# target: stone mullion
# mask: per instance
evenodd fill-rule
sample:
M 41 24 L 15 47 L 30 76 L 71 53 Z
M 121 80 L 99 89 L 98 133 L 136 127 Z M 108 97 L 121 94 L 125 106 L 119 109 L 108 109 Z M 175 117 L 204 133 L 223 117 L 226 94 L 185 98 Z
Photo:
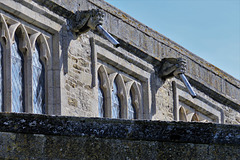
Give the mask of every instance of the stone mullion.
M 2 24 L 3 28 L 2 33 L 4 35 L 2 35 L 5 39 L 6 43 L 7 44 L 3 45 L 4 50 L 3 53 L 3 106 L 3 111 L 6 112 L 11 112 L 12 102 L 12 96 L 11 91 L 12 93 L 11 78 L 11 44 L 13 43 L 11 37 L 10 39 L 10 35 L 8 27 L 5 20 L 2 15 Z
M 178 121 L 179 119 L 179 106 L 178 108 L 179 104 L 179 99 L 177 89 L 178 91 L 177 86 L 177 85 L 175 81 L 172 82 L 173 96 L 173 116 L 175 121 Z
M 150 92 L 150 79 L 146 80 L 148 81 L 142 82 L 142 88 L 143 92 L 142 90 L 143 104 L 143 119 L 152 119 L 152 115 L 151 111 L 152 113 L 151 106 L 151 96 L 152 96 Z
M 108 118 L 111 118 L 111 93 L 110 80 L 108 76 L 108 74 L 105 67 L 103 66 L 104 65 L 100 66 L 97 73 L 98 73 L 102 81 L 101 87 L 102 87 L 104 94 L 104 110 L 105 114 L 104 116 Z
M 33 84 L 32 79 L 32 56 L 33 52 L 31 50 L 30 53 L 26 54 L 24 58 L 24 83 L 25 81 L 24 85 L 25 93 L 24 91 L 25 95 L 24 94 L 25 101 L 25 112 L 32 113 L 33 111 L 33 97 L 32 82 Z
M 110 96 L 109 101 L 110 103 L 109 114 L 110 112 L 109 117 L 112 118 L 112 91 L 113 85 L 115 78 L 117 75 L 117 73 L 111 73 L 113 74 L 109 74 L 108 78 L 109 78 L 110 87 L 109 91 L 110 89 L 110 93 L 109 98 Z
M 133 102 L 135 106 L 136 114 L 136 119 L 141 119 L 143 118 L 142 107 L 142 102 L 141 104 L 142 100 L 142 96 L 138 85 L 135 81 L 133 85 L 133 87 L 132 85 L 134 91 L 133 100 L 134 100 Z M 142 85 L 140 84 L 139 84 L 140 86 Z
M 95 41 L 93 37 L 90 38 L 91 52 L 91 63 L 92 79 L 92 87 L 96 87 L 97 85 L 97 56 L 95 46 Z
M 116 78 L 117 82 L 116 80 L 117 84 L 118 90 L 118 96 L 120 100 L 121 115 L 120 119 L 121 118 L 127 119 L 127 111 L 128 113 L 127 107 L 128 103 L 127 105 L 127 96 L 125 84 L 123 79 L 122 75 L 118 74 Z
M 45 100 L 45 110 L 44 111 L 46 115 L 48 112 L 48 106 L 49 108 L 48 101 L 48 73 L 49 75 L 48 71 L 48 67 L 47 62 L 44 61 L 44 67 L 43 65 L 45 72 L 45 83 L 44 81 L 45 87 L 45 98 L 44 96 Z
M 11 92 L 12 88 L 11 83 L 11 65 L 8 64 L 11 64 L 11 47 L 10 47 L 12 42 L 9 40 L 8 40 L 4 50 L 3 57 L 3 89 L 4 87 L 3 96 L 4 108 L 2 109 L 6 112 L 11 112 L 12 102 L 12 96 Z

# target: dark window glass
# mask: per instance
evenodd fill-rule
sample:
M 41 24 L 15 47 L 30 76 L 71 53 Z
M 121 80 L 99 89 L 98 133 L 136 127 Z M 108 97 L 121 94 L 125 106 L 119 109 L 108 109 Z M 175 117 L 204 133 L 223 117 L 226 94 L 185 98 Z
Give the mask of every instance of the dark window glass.
M 132 101 L 133 95 L 132 97 L 132 92 L 130 92 L 128 99 L 128 119 L 136 119 L 136 110 L 132 102 L 133 100 Z
M 112 118 L 120 118 L 121 116 L 120 103 L 118 95 L 118 90 L 115 80 L 113 84 L 112 95 Z
M 99 117 L 104 117 L 104 99 L 103 92 L 101 88 L 101 81 L 99 75 L 98 78 L 98 107 Z
M 45 71 L 44 66 L 41 60 L 40 59 L 40 52 L 38 44 L 36 42 L 35 48 L 35 52 L 33 53 L 32 60 L 32 74 L 33 92 L 33 111 L 34 113 L 43 114 L 45 113 Z
M 24 90 L 23 88 L 24 84 L 23 79 L 24 81 L 23 72 L 23 55 L 19 49 L 19 43 L 18 38 L 15 34 L 15 42 L 12 44 L 11 49 L 11 75 L 12 93 L 12 112 L 22 112 L 24 111 L 23 104 L 24 99 L 23 94 Z

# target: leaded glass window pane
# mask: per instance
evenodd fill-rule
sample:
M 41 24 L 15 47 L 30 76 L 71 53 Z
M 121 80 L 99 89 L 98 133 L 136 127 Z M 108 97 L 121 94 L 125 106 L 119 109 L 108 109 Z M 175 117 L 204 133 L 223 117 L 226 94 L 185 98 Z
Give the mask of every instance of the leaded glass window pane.
M 3 55 L 3 49 L 1 43 L 0 44 L 0 109 L 1 113 L 3 110 L 2 106 L 3 108 L 3 65 L 2 61 Z
M 104 101 L 103 92 L 101 88 L 101 82 L 99 76 L 98 77 L 98 107 L 99 117 L 104 117 Z
M 42 62 L 40 59 L 40 52 L 38 44 L 36 42 L 35 48 L 35 52 L 33 53 L 32 60 L 32 74 L 33 92 L 33 112 L 36 113 L 41 114 L 45 113 L 45 70 Z
M 131 91 L 128 98 L 128 119 L 136 119 L 136 111 L 134 106 L 132 102 L 132 96 L 133 98 Z
M 23 88 L 24 84 L 23 83 L 23 55 L 19 49 L 19 45 L 17 36 L 15 34 L 15 42 L 12 44 L 11 49 L 11 75 L 12 93 L 12 112 L 23 112 L 23 103 L 24 99 L 23 94 L 24 89 Z
M 118 90 L 115 80 L 113 84 L 112 97 L 112 118 L 120 118 L 120 114 L 121 112 L 120 107 L 120 103 L 118 95 Z

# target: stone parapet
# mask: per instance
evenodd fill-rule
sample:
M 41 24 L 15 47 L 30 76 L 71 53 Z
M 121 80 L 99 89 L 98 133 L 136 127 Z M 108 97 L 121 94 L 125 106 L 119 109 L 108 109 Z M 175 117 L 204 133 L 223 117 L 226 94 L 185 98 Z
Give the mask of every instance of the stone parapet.
M 61 116 L 55 116 L 9 113 L 0 113 L 0 133 L 1 149 L 0 158 L 35 159 L 33 158 L 47 159 L 51 158 L 60 159 L 124 159 L 175 159 L 179 158 L 184 159 L 237 159 L 240 148 L 240 125 L 225 125 L 206 123 L 167 122 L 139 120 L 135 121 L 116 119 L 82 118 Z
M 153 141 L 173 142 L 184 143 L 218 144 L 239 145 L 240 143 L 240 125 L 228 125 L 207 123 L 185 122 L 167 122 L 161 121 L 139 120 L 132 121 L 128 120 L 118 119 L 86 118 L 62 116 L 53 116 L 30 114 L 2 113 L 0 115 L 0 132 L 11 132 L 33 134 L 38 134 L 62 136 L 77 136 L 90 137 L 114 139 L 136 140 Z

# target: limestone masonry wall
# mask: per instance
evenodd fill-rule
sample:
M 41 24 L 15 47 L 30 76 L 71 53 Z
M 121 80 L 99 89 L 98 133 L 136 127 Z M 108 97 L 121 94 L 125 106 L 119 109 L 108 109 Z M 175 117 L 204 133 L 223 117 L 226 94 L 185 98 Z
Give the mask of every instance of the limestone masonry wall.
M 64 88 L 66 91 L 67 98 L 67 102 L 66 106 L 62 106 L 63 110 L 62 114 L 65 115 L 83 116 L 92 117 L 97 116 L 94 110 L 94 106 L 97 106 L 97 96 L 96 91 L 92 87 L 91 61 L 91 54 L 90 47 L 89 36 L 85 35 L 81 35 L 77 40 L 70 42 L 68 52 L 68 73 L 64 76 L 62 80 L 64 84 Z
M 122 110 L 125 115 L 121 118 L 126 118 L 127 97 L 130 95 L 130 87 L 133 83 L 138 94 L 135 98 L 135 103 L 138 107 L 138 119 L 145 119 L 174 121 L 191 121 L 196 120 L 205 122 L 240 124 L 240 81 L 231 76 L 212 65 L 171 40 L 134 19 L 125 13 L 101 0 L 74 0 L 70 1 L 60 0 L 26 0 L 20 1 L 10 0 L 0 2 L 1 14 L 12 17 L 23 24 L 30 25 L 45 32 L 53 38 L 49 42 L 53 66 L 49 71 L 52 77 L 51 81 L 52 83 L 51 89 L 48 94 L 48 110 L 47 114 L 86 117 L 99 117 L 98 104 L 98 92 L 97 79 L 101 67 L 101 73 L 105 75 L 104 84 L 109 87 L 107 91 L 112 90 L 112 84 L 115 78 L 121 83 L 121 99 L 125 106 Z M 102 26 L 120 42 L 120 48 L 115 48 L 100 34 L 96 31 L 91 30 L 80 35 L 76 35 L 72 30 L 72 26 L 71 21 L 75 21 L 74 15 L 77 10 L 84 11 L 92 9 L 100 9 L 104 14 L 104 20 Z M 187 66 L 186 76 L 196 92 L 198 96 L 194 99 L 189 95 L 181 81 L 177 78 L 173 78 L 165 80 L 157 76 L 157 71 L 164 57 L 165 58 L 179 58 L 179 56 L 187 60 Z M 111 101 L 111 93 L 105 98 Z M 110 112 L 108 107 L 105 112 Z
M 5 76 L 8 70 L 2 71 L 4 80 L 2 89 L 3 99 L 0 115 L 0 159 L 153 159 L 216 159 L 220 160 L 239 159 L 240 147 L 240 81 L 217 68 L 171 40 L 134 19 L 125 13 L 101 0 L 0 0 L 0 27 L 1 35 L 0 42 L 3 47 L 3 57 L 8 57 L 10 63 L 11 43 L 16 43 L 11 39 L 18 30 L 20 38 L 23 32 L 25 36 L 21 40 L 22 50 L 26 51 L 26 56 L 29 51 L 33 52 L 35 42 L 41 44 L 41 54 L 48 54 L 43 56 L 46 68 L 44 87 L 47 87 L 43 97 L 45 97 L 43 114 L 34 114 L 32 81 L 32 57 L 28 56 L 28 72 L 23 74 L 30 83 L 26 83 L 28 92 L 19 94 L 20 98 L 24 98 L 27 103 L 23 102 L 23 109 L 23 113 L 12 113 L 12 97 L 11 83 Z M 100 9 L 104 15 L 103 27 L 120 42 L 120 47 L 116 48 L 98 32 L 92 30 L 78 35 L 73 29 L 73 22 L 77 22 L 76 11 L 88 11 L 92 9 Z M 183 83 L 177 78 L 162 78 L 159 74 L 164 58 L 186 58 L 187 67 L 186 76 L 197 94 L 197 98 L 192 98 Z M 121 105 L 119 117 L 114 115 L 112 107 L 115 103 Z M 11 64 L 5 63 L 1 67 L 11 69 Z M 10 78 L 12 73 L 8 73 Z
M 215 106 L 216 110 L 222 113 L 219 122 L 240 124 L 240 82 L 236 79 L 207 62 L 171 40 L 139 22 L 116 8 L 113 7 L 102 0 L 87 0 L 75 1 L 52 0 L 49 2 L 42 0 L 33 0 L 36 2 L 48 8 L 59 15 L 71 20 L 71 15 L 78 10 L 101 9 L 104 13 L 104 18 L 103 27 L 120 41 L 120 49 L 113 49 L 111 44 L 104 39 L 96 32 L 90 31 L 77 37 L 69 30 L 70 26 L 66 23 L 66 32 L 62 36 L 68 39 L 62 42 L 61 46 L 67 46 L 67 50 L 68 60 L 68 71 L 60 78 L 64 86 L 62 92 L 63 97 L 68 101 L 62 105 L 62 115 L 84 116 L 93 117 L 98 116 L 97 105 L 97 88 L 92 85 L 94 77 L 92 68 L 93 62 L 91 57 L 93 53 L 89 38 L 92 37 L 97 40 L 97 46 L 111 47 L 112 53 L 118 52 L 123 53 L 123 51 L 136 56 L 135 60 L 138 62 L 137 57 L 145 61 L 150 64 L 155 68 L 163 58 L 182 57 L 187 60 L 187 70 L 186 74 L 190 82 L 200 97 L 196 97 L 203 102 L 211 103 L 210 107 Z M 154 75 L 155 71 L 150 71 L 150 88 L 148 113 L 144 113 L 151 115 L 147 119 L 170 120 L 177 120 L 174 110 L 174 97 L 172 85 L 172 81 L 176 81 L 178 85 L 183 85 L 179 80 L 174 78 L 165 82 Z M 202 110 L 197 107 L 196 111 Z M 190 100 L 195 104 L 195 100 Z M 111 63 L 107 61 L 105 63 Z M 63 10 L 58 10 L 60 8 Z

